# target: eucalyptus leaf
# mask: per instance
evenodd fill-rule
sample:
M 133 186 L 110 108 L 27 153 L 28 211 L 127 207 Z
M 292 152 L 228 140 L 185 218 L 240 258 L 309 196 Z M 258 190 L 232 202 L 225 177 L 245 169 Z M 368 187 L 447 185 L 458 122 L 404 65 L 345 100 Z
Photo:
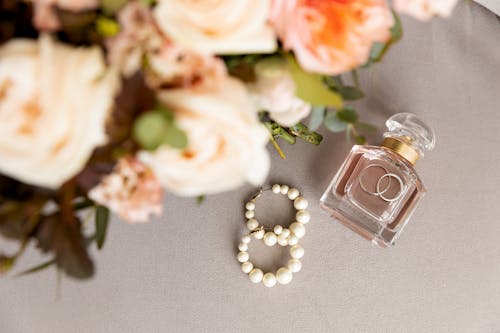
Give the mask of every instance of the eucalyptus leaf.
M 359 88 L 351 86 L 342 86 L 338 91 L 342 96 L 344 100 L 356 100 L 364 97 L 365 95 L 364 94 Z
M 312 108 L 309 122 L 309 129 L 313 131 L 317 130 L 319 128 L 323 121 L 325 116 L 325 107 L 321 106 L 317 106 Z
M 110 212 L 108 208 L 100 205 L 96 207 L 95 214 L 95 230 L 96 235 L 95 235 L 97 247 L 100 250 L 103 246 L 105 241 L 106 235 L 109 219 Z
M 141 115 L 135 122 L 133 126 L 132 134 L 134 138 L 141 146 L 143 148 L 147 150 L 154 150 L 160 146 L 163 142 L 164 137 L 164 133 L 168 130 L 170 125 L 168 120 L 161 112 L 155 111 L 150 111 Z
M 363 131 L 368 132 L 377 132 L 378 130 L 379 129 L 375 126 L 367 123 L 362 122 L 358 122 L 354 125 L 358 128 Z
M 112 37 L 116 35 L 120 32 L 120 26 L 116 20 L 103 16 L 101 16 L 97 18 L 96 23 L 96 29 L 99 34 L 103 37 L 107 38 Z
M 345 107 L 344 109 L 338 111 L 336 114 L 339 119 L 349 124 L 353 124 L 357 122 L 358 118 L 359 118 L 357 112 L 353 109 L 349 107 Z
M 296 84 L 296 95 L 303 100 L 315 106 L 332 106 L 338 108 L 342 107 L 342 98 L 340 94 L 327 88 L 323 82 L 322 76 L 304 71 L 298 64 L 293 56 L 287 55 L 286 57 L 290 72 Z
M 354 139 L 356 143 L 356 144 L 361 145 L 365 144 L 366 142 L 366 138 L 364 136 L 360 135 L 356 135 L 355 134 Z
M 167 126 L 166 130 L 163 135 L 161 143 L 164 144 L 168 145 L 173 148 L 180 149 L 182 149 L 186 147 L 188 142 L 188 138 L 186 133 L 182 130 L 173 124 Z
M 326 128 L 332 132 L 336 133 L 345 131 L 347 127 L 347 123 L 338 118 L 336 112 L 329 112 L 325 117 L 323 122 Z

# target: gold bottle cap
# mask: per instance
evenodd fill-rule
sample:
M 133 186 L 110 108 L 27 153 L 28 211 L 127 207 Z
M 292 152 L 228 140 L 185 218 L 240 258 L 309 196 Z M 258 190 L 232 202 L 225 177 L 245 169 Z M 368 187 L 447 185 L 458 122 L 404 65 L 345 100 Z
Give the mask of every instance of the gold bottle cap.
M 390 137 L 386 137 L 383 142 L 381 146 L 385 147 L 393 151 L 404 158 L 413 165 L 416 163 L 419 158 L 419 153 L 409 144 L 403 141 L 396 138 Z

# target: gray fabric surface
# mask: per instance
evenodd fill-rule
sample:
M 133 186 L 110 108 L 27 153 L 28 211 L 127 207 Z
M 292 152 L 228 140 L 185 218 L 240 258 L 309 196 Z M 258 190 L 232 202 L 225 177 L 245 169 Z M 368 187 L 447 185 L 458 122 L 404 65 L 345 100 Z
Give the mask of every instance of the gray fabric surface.
M 381 126 L 388 115 L 401 111 L 416 112 L 433 125 L 438 136 L 437 149 L 416 165 L 429 191 L 394 249 L 379 249 L 330 219 L 319 207 L 317 201 L 349 149 L 343 135 L 328 135 L 319 148 L 300 143 L 293 147 L 284 146 L 289 159 L 282 162 L 274 151 L 270 182 L 282 182 L 299 187 L 311 203 L 312 220 L 302 243 L 306 251 L 301 272 L 295 275 L 291 284 L 270 289 L 250 283 L 236 262 L 236 243 L 244 230 L 242 205 L 254 189 L 250 187 L 210 197 L 199 207 L 193 199 L 166 197 L 166 216 L 149 224 L 132 226 L 114 219 L 104 250 L 93 255 L 97 263 L 97 276 L 90 281 L 82 283 L 63 278 L 60 299 L 56 301 L 56 274 L 54 270 L 23 278 L 0 279 L 0 333 L 33 332 L 41 333 L 76 332 L 449 332 L 500 332 L 500 178 L 498 174 L 500 135 L 500 23 L 493 13 L 471 2 L 461 2 L 450 20 L 437 19 L 426 25 L 404 17 L 405 39 L 393 48 L 382 64 L 362 73 L 362 84 L 368 97 L 356 105 L 364 118 Z M 258 216 L 272 224 L 277 221 L 286 224 L 291 211 L 284 199 L 269 196 L 269 200 L 258 207 Z M 264 253 L 261 246 L 255 250 L 256 262 L 271 269 L 281 262 L 278 249 Z M 31 249 L 17 267 L 27 267 L 43 259 Z

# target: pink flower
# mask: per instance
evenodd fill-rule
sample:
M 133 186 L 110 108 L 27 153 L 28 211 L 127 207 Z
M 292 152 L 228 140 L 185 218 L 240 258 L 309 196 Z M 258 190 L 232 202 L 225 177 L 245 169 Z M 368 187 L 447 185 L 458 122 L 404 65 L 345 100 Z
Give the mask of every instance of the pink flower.
M 308 71 L 330 75 L 336 75 L 354 68 L 365 63 L 368 59 L 370 50 L 374 42 L 387 42 L 390 37 L 390 29 L 394 22 L 393 16 L 385 0 L 274 0 L 270 18 L 285 48 L 293 50 L 301 67 Z
M 450 15 L 458 0 L 394 0 L 394 6 L 397 11 L 410 15 L 420 20 L 425 21 L 430 19 L 434 16 L 439 16 L 446 17 Z
M 107 40 L 106 44 L 109 51 L 109 61 L 115 67 L 126 77 L 130 76 L 142 68 L 143 59 L 146 59 L 148 65 L 145 72 L 147 83 L 153 88 L 188 86 L 204 83 L 210 84 L 226 75 L 225 65 L 222 60 L 211 55 L 202 53 L 176 45 L 165 36 L 157 27 L 149 7 L 138 1 L 131 1 L 118 13 L 118 19 L 122 28 L 121 32 L 116 36 Z
M 119 161 L 114 170 L 110 175 L 104 177 L 101 182 L 88 193 L 89 197 L 96 202 L 107 207 L 128 222 L 133 223 L 147 222 L 151 215 L 161 215 L 163 208 L 162 204 L 163 192 L 160 185 L 150 169 L 134 158 L 124 158 Z
M 33 22 L 37 29 L 47 31 L 54 31 L 60 29 L 60 23 L 54 8 L 56 7 L 70 11 L 75 12 L 94 9 L 98 7 L 100 1 L 94 0 L 33 0 L 34 12 Z

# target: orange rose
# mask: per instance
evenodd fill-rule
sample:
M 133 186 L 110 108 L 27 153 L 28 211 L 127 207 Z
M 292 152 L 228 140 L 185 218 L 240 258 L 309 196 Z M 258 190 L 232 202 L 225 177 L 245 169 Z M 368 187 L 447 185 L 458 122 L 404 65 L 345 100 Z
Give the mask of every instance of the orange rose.
M 270 17 L 278 34 L 282 41 L 285 49 L 292 49 L 300 65 L 306 70 L 313 72 L 330 75 L 336 75 L 354 68 L 366 62 L 373 42 L 387 42 L 390 37 L 390 29 L 394 23 L 392 14 L 385 0 L 274 0 Z

